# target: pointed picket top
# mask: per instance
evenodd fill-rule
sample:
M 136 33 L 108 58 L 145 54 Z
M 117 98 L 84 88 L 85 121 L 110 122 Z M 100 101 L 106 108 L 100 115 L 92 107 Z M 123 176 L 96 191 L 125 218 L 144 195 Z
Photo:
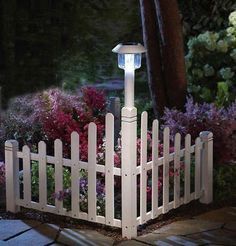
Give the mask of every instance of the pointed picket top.
M 44 141 L 40 141 L 38 144 L 38 151 L 41 149 L 42 150 L 46 150 L 46 143 Z M 45 152 L 46 152 L 47 151 L 45 151 Z
M 97 142 L 97 127 L 95 123 L 91 122 L 89 125 L 88 132 L 88 220 L 94 222 L 96 222 L 96 211 L 97 205 L 96 207 L 97 202 L 96 191 L 96 162 Z
M 90 122 L 88 126 L 88 130 L 91 131 L 92 131 L 96 130 L 97 126 L 94 122 Z
M 155 184 L 158 184 L 158 164 L 159 146 L 159 123 L 157 119 L 155 119 L 152 123 L 152 219 L 156 218 L 158 215 L 158 186 Z
M 44 141 L 40 141 L 38 144 L 39 162 L 38 169 L 39 167 L 39 202 L 41 210 L 44 211 L 46 207 L 47 203 L 47 161 L 46 144 Z
M 163 213 L 167 213 L 169 210 L 168 206 L 169 202 L 169 157 L 170 135 L 170 131 L 169 127 L 166 127 L 164 130 L 163 135 L 164 133 L 163 141 L 164 145 L 163 150 L 163 159 L 164 157 L 163 164 L 163 207 L 162 211 Z
M 107 113 L 106 116 L 106 122 L 110 121 L 114 121 L 114 115 L 111 113 Z
M 175 141 L 177 141 L 181 140 L 181 134 L 180 133 L 176 133 L 175 136 Z
M 146 167 L 147 163 L 147 137 L 148 119 L 148 115 L 146 111 L 143 111 L 141 115 L 141 140 L 140 159 L 140 164 L 141 168 L 140 181 L 141 186 L 140 193 L 140 200 L 141 198 L 140 205 L 140 216 L 141 222 L 142 224 L 146 222 L 147 201 L 147 171 Z
M 200 184 L 201 168 L 201 141 L 200 137 L 197 137 L 195 140 L 195 199 L 196 199 L 200 198 L 201 182 Z
M 79 159 L 79 150 L 80 138 L 78 132 L 74 131 L 71 134 L 71 157 L 73 165 L 75 165 Z
M 159 143 L 159 121 L 156 119 L 155 119 L 152 124 L 152 151 L 153 159 L 157 160 L 158 159 L 159 151 L 159 145 L 158 147 Z M 157 162 L 156 163 L 157 165 Z
M 190 141 L 191 143 L 191 135 L 189 134 L 188 133 L 185 137 L 185 141 L 189 142 Z
M 154 128 L 158 128 L 159 126 L 159 122 L 156 118 L 154 121 L 153 119 L 152 126 Z
M 24 145 L 22 149 L 23 155 L 23 177 L 24 191 L 24 195 L 23 195 L 26 206 L 30 206 L 29 205 L 31 201 L 31 163 L 30 154 L 30 150 L 29 146 L 25 145 Z
M 180 133 L 176 133 L 175 135 L 174 142 L 174 171 L 179 175 L 175 175 L 174 178 L 174 208 L 175 208 L 179 207 L 180 201 L 180 159 L 181 141 L 181 137 Z
M 141 118 L 147 117 L 148 115 L 147 111 L 143 111 L 141 115 Z
M 54 144 L 58 146 L 63 145 L 62 141 L 60 139 L 56 139 L 55 141 L 54 139 Z
M 170 133 L 170 128 L 169 127 L 165 127 L 163 133 L 165 135 L 169 135 Z
M 184 159 L 185 167 L 184 177 L 185 175 L 184 182 L 184 202 L 185 204 L 189 202 L 190 200 L 190 183 L 191 179 L 190 181 L 191 166 L 190 168 L 191 162 L 191 152 L 190 154 L 191 148 L 191 135 L 189 134 L 188 133 L 185 137 L 185 155 Z
M 200 137 L 197 137 L 195 140 L 195 144 L 197 144 L 197 145 L 201 143 L 201 141 Z
M 106 224 L 112 226 L 114 222 L 114 118 L 113 114 L 109 113 L 107 114 L 106 114 L 105 135 L 106 139 L 105 152 L 105 182 L 106 200 L 105 204 L 106 218 Z
M 30 152 L 30 149 L 28 145 L 24 145 L 22 149 L 23 152 Z
M 79 137 L 79 133 L 75 131 L 74 130 L 71 134 L 71 139 L 78 139 Z

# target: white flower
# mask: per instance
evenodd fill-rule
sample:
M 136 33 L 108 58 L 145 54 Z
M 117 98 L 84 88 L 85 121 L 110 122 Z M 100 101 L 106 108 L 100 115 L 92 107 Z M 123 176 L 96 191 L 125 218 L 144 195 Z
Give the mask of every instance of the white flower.
M 213 67 L 208 64 L 206 64 L 203 69 L 204 71 L 204 73 L 206 77 L 210 77 L 214 75 L 215 71 Z
M 230 54 L 231 58 L 235 61 L 236 61 L 236 49 L 233 49 L 231 53 Z
M 219 74 L 220 72 L 221 77 L 225 80 L 231 79 L 234 75 L 235 73 L 230 69 L 232 68 L 226 67 L 228 68 L 224 68 L 220 69 Z
M 236 11 L 232 12 L 229 16 L 229 22 L 231 25 L 236 27 Z
M 226 53 L 228 50 L 228 45 L 226 41 L 222 40 L 221 40 L 217 42 L 217 50 L 223 53 Z
M 204 33 L 199 35 L 198 38 L 199 41 L 204 43 L 206 48 L 207 49 L 211 51 L 214 51 L 215 50 L 217 45 L 216 44 L 216 43 L 219 38 L 219 34 L 217 33 L 215 33 L 207 31 L 207 32 Z

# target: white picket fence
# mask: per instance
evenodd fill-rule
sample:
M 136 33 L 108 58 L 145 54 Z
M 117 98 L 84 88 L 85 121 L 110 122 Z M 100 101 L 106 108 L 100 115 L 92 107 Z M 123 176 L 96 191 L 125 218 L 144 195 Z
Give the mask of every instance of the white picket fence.
M 196 140 L 194 145 L 191 145 L 191 135 L 185 136 L 185 146 L 181 149 L 181 139 L 180 134 L 176 134 L 174 142 L 174 152 L 170 154 L 170 133 L 169 128 L 165 128 L 163 134 L 163 142 L 164 148 L 162 157 L 159 156 L 158 150 L 159 124 L 157 120 L 153 120 L 152 129 L 152 146 L 152 161 L 147 161 L 147 149 L 148 117 L 146 112 L 143 112 L 141 118 L 141 149 L 140 164 L 136 165 L 131 169 L 129 169 L 129 161 L 127 159 L 130 146 L 122 145 L 122 161 L 121 168 L 114 167 L 114 117 L 109 112 L 106 116 L 105 138 L 106 136 L 105 159 L 105 166 L 97 163 L 96 153 L 97 149 L 97 129 L 94 123 L 89 123 L 88 136 L 88 162 L 84 162 L 80 160 L 79 148 L 79 136 L 75 131 L 71 135 L 71 159 L 63 158 L 63 144 L 60 139 L 55 140 L 54 151 L 54 156 L 48 156 L 46 153 L 46 146 L 45 142 L 39 142 L 38 147 L 38 153 L 31 153 L 28 146 L 24 146 L 21 152 L 19 151 L 17 141 L 12 140 L 6 141 L 5 145 L 7 210 L 15 213 L 19 211 L 20 207 L 24 207 L 71 217 L 116 227 L 122 228 L 122 235 L 129 238 L 137 236 L 137 227 L 156 217 L 195 199 L 199 199 L 203 203 L 208 203 L 212 202 L 213 136 L 211 132 L 202 132 Z M 47 199 L 47 165 L 55 165 L 55 192 L 63 190 L 63 167 L 71 168 L 71 211 L 67 211 L 63 206 L 63 201 L 55 200 L 55 206 L 49 205 Z M 97 202 L 96 185 L 97 173 L 103 173 L 105 176 L 105 194 L 106 192 L 105 216 L 97 215 Z M 79 181 L 81 168 L 88 171 L 88 213 L 80 211 Z M 122 215 L 121 219 L 115 219 L 114 182 L 114 176 L 120 176 L 122 181 Z M 31 161 L 37 161 L 39 166 L 39 202 L 32 201 L 31 166 Z M 170 181 L 169 172 L 170 164 L 173 163 L 175 172 L 180 172 L 180 160 L 184 158 L 184 190 L 181 196 L 180 187 L 180 175 L 175 175 L 174 178 L 173 200 L 170 200 Z M 151 207 L 148 212 L 147 203 L 147 184 L 148 172 L 151 172 L 152 188 L 152 197 Z M 160 168 L 163 168 L 163 195 L 161 204 L 159 204 L 158 177 Z M 19 160 L 22 159 L 23 167 L 23 198 L 20 198 L 19 171 Z M 190 168 L 190 162 L 193 157 L 195 164 L 194 191 L 191 191 Z M 137 196 L 137 177 L 140 176 L 140 196 Z M 122 127 L 122 138 L 129 137 L 129 133 L 124 132 L 126 128 Z M 140 213 L 136 211 L 137 203 L 140 203 Z M 133 153 L 137 153 L 136 148 Z M 133 173 L 128 171 L 133 169 Z M 137 156 L 133 158 L 136 160 Z

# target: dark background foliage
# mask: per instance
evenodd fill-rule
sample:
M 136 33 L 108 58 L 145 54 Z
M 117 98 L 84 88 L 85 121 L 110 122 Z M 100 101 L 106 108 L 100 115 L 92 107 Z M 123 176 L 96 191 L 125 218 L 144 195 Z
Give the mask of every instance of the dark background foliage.
M 4 101 L 13 96 L 64 83 L 64 85 L 71 84 L 76 86 L 85 82 L 103 81 L 111 77 L 119 77 L 121 73 L 117 69 L 115 56 L 111 54 L 111 50 L 115 44 L 121 41 L 134 41 L 142 42 L 142 32 L 139 5 L 139 1 L 135 0 L 120 1 L 94 0 L 90 1 L 74 0 L 10 0 L 6 1 L 0 0 L 0 84 L 3 88 Z M 180 9 L 182 15 L 186 40 L 191 36 L 207 30 L 218 30 L 226 26 L 228 14 L 236 8 L 234 0 L 199 0 L 179 0 Z M 140 90 L 148 90 L 146 86 Z M 143 80 L 147 80 L 144 75 Z

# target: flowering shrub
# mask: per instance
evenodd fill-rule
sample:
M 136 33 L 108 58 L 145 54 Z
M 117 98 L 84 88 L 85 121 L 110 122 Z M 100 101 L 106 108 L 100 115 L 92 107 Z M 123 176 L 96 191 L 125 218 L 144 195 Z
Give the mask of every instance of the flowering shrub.
M 236 102 L 234 103 L 226 109 L 219 109 L 213 104 L 206 104 L 208 103 L 198 104 L 193 102 L 193 99 L 189 98 L 185 106 L 185 113 L 174 109 L 166 109 L 163 117 L 164 123 L 163 127 L 167 126 L 170 127 L 171 135 L 173 140 L 175 134 L 178 132 L 183 136 L 187 134 L 187 133 L 191 134 L 193 140 L 198 137 L 200 132 L 207 130 L 213 132 L 214 136 L 214 158 L 217 163 L 224 163 L 236 159 L 236 151 L 234 141 L 235 141 L 236 127 Z
M 195 37 L 190 39 L 188 43 L 188 53 L 186 56 L 186 66 L 189 83 L 189 91 L 194 97 L 196 99 L 200 101 L 211 102 L 215 102 L 219 106 L 227 105 L 235 99 L 236 93 L 236 76 L 235 78 L 236 70 L 236 24 L 235 19 L 236 15 L 236 11 L 229 15 L 229 27 L 225 30 L 218 32 L 210 32 L 208 31 Z
M 18 97 L 10 101 L 8 109 L 0 122 L 0 158 L 3 157 L 4 146 L 4 142 L 9 139 L 14 139 L 18 141 L 20 146 L 27 144 L 32 147 L 36 142 L 40 141 L 43 136 L 42 128 L 41 124 L 39 120 L 38 105 L 38 94 L 34 94 L 28 95 Z
M 0 162 L 0 186 L 5 185 L 5 164 L 2 162 Z
M 19 143 L 20 147 L 25 144 L 29 145 L 32 149 L 36 149 L 37 144 L 41 140 L 47 141 L 48 151 L 52 152 L 53 148 L 52 141 L 58 138 L 62 140 L 64 144 L 64 149 L 65 155 L 68 155 L 70 146 L 70 136 L 72 131 L 77 131 L 80 135 L 81 147 L 81 160 L 87 160 L 87 130 L 89 122 L 94 122 L 97 124 L 98 136 L 98 144 L 101 144 L 104 133 L 104 124 L 106 108 L 106 101 L 104 93 L 88 86 L 81 89 L 81 96 L 70 94 L 57 89 L 52 89 L 39 93 L 15 98 L 10 104 L 5 117 L 2 122 L 1 125 L 2 132 L 0 136 L 2 144 L 8 139 L 16 139 Z M 0 149 L 4 149 L 3 145 Z
M 104 130 L 106 103 L 105 97 L 104 93 L 88 87 L 82 89 L 82 97 L 72 97 L 61 100 L 61 93 L 55 92 L 57 93 L 49 93 L 45 95 L 47 105 L 50 105 L 48 110 L 41 114 L 42 128 L 49 141 L 59 138 L 63 141 L 65 154 L 69 154 L 71 133 L 74 131 L 78 132 L 80 135 L 80 151 L 82 160 L 87 160 L 88 131 L 88 126 L 90 122 L 96 123 L 97 127 L 97 131 L 98 145 L 102 143 L 102 139 L 104 134 Z

